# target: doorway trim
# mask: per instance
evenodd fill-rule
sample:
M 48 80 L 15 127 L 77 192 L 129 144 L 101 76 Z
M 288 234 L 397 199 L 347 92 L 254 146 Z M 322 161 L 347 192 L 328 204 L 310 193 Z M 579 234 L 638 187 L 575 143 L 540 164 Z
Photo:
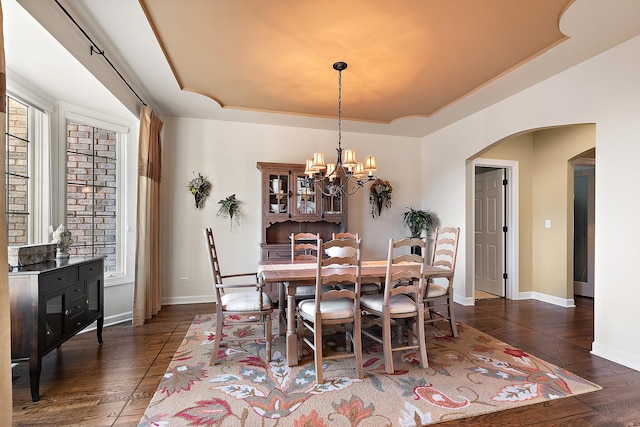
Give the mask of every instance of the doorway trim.
M 503 168 L 508 182 L 506 190 L 506 210 L 505 223 L 508 228 L 504 248 L 506 257 L 505 270 L 508 276 L 505 287 L 505 298 L 514 300 L 519 299 L 519 238 L 519 208 L 519 162 L 511 160 L 476 158 L 471 161 L 471 172 L 467 177 L 469 181 L 467 188 L 471 189 L 469 196 L 471 200 L 471 210 L 472 226 L 467 237 L 466 254 L 467 262 L 467 276 L 471 281 L 470 297 L 473 301 L 475 289 L 475 214 L 475 166 L 486 167 Z

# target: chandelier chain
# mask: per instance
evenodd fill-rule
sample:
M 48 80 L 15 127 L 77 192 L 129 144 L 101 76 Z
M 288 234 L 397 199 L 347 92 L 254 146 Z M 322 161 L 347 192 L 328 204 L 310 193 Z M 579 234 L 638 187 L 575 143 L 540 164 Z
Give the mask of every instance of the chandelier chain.
M 338 73 L 338 150 L 340 153 L 341 147 L 341 123 L 342 101 L 342 70 L 339 70 Z

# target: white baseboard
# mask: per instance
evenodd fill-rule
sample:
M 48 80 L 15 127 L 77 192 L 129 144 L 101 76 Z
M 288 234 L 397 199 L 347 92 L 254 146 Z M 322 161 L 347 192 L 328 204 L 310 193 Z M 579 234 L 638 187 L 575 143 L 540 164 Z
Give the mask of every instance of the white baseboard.
M 471 306 L 475 305 L 475 299 L 473 298 L 459 296 L 454 294 L 454 302 L 465 306 Z
M 104 321 L 104 326 L 110 326 L 121 323 L 129 321 L 131 321 L 133 317 L 133 315 L 132 311 L 128 311 L 130 312 L 121 313 L 114 315 L 106 317 Z
M 542 293 L 536 292 L 519 292 L 517 298 L 519 300 L 532 299 L 544 302 L 563 307 L 568 308 L 575 307 L 575 302 L 573 298 L 569 299 L 561 298 L 554 296 Z
M 533 298 L 540 301 L 567 308 L 575 307 L 575 302 L 573 298 L 568 299 L 556 297 L 554 296 L 537 292 L 534 292 Z
M 162 298 L 162 305 L 171 305 L 186 304 L 207 303 L 211 303 L 215 302 L 215 297 L 212 295 L 202 295 L 200 296 L 173 297 Z
M 574 307 L 576 302 L 572 299 L 565 299 L 537 292 L 520 292 L 517 296 L 517 300 L 533 299 L 564 307 Z M 164 297 L 161 305 L 193 304 L 200 303 L 211 303 L 216 301 L 213 295 L 201 295 L 199 296 L 171 297 Z M 476 300 L 472 297 L 467 297 L 456 295 L 454 293 L 454 301 L 459 304 L 467 306 L 473 306 Z
M 104 319 L 103 327 L 112 326 L 121 323 L 127 322 L 132 320 L 132 311 L 122 313 L 115 315 L 109 316 Z M 87 333 L 88 332 L 95 331 L 97 328 L 96 321 L 91 324 L 78 333 L 79 334 Z
M 635 370 L 640 372 L 640 356 L 618 351 L 605 345 L 594 342 L 592 344 L 592 349 L 591 354 L 595 355 Z
M 575 303 L 574 299 L 565 299 L 537 292 L 520 292 L 515 299 L 520 300 L 532 299 L 556 305 L 567 308 L 571 307 L 575 307 Z M 454 295 L 454 301 L 459 304 L 467 306 L 471 306 L 475 305 L 475 299 L 471 297 L 466 297 Z

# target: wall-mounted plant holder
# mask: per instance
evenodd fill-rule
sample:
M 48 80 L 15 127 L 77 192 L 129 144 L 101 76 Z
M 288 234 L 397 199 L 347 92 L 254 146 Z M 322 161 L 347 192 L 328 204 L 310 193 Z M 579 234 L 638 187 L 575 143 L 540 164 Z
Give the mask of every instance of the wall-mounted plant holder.
M 240 225 L 240 201 L 237 199 L 235 194 L 233 194 L 224 199 L 221 199 L 218 203 L 220 207 L 216 216 L 220 216 L 224 218 L 229 218 L 231 228 L 235 223 L 236 227 Z
M 194 172 L 194 178 L 189 181 L 187 185 L 187 189 L 193 194 L 195 201 L 195 207 L 198 209 L 204 209 L 205 203 L 209 196 L 212 185 L 211 184 L 206 177 L 204 177 L 201 173 L 195 174 Z
M 372 184 L 370 188 L 370 195 L 369 199 L 371 206 L 371 213 L 373 218 L 381 215 L 382 207 L 390 208 L 393 188 L 389 181 L 384 181 L 380 179 L 376 179 Z

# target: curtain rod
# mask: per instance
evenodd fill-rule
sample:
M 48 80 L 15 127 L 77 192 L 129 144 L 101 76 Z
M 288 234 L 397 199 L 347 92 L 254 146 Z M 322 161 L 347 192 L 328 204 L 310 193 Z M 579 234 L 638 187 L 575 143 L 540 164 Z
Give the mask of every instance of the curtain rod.
M 102 56 L 108 64 L 117 74 L 120 78 L 127 86 L 134 95 L 135 95 L 142 105 L 147 106 L 147 105 L 136 92 L 119 71 L 107 57 L 104 50 L 101 50 L 91 38 L 78 23 L 60 3 L 58 0 L 54 0 L 57 4 L 67 16 L 76 26 L 82 33 L 92 45 L 90 49 L 90 53 L 92 56 L 94 52 Z

